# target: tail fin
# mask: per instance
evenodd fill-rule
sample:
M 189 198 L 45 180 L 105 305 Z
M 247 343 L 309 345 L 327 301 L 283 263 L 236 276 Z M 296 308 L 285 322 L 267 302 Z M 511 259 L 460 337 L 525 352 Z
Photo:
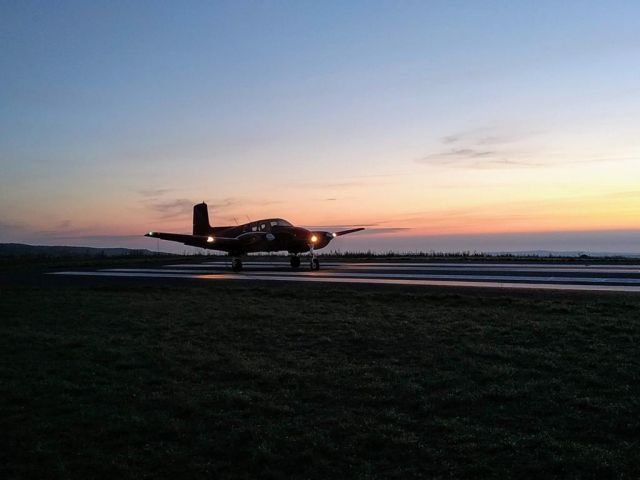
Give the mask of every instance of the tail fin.
M 203 203 L 194 205 L 193 212 L 193 235 L 207 235 L 211 233 L 212 229 L 209 223 L 208 207 L 203 201 Z

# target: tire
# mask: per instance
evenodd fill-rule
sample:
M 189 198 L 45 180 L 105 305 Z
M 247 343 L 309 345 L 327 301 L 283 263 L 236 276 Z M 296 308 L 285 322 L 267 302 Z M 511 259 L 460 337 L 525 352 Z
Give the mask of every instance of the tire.
M 295 269 L 299 267 L 300 265 L 300 258 L 297 256 L 291 256 L 290 261 L 291 267 Z
M 239 259 L 233 259 L 232 262 L 232 269 L 234 272 L 238 272 L 242 270 L 242 261 Z
M 320 269 L 320 264 L 318 259 L 316 258 L 315 258 L 311 260 L 310 266 L 312 271 L 316 271 Z

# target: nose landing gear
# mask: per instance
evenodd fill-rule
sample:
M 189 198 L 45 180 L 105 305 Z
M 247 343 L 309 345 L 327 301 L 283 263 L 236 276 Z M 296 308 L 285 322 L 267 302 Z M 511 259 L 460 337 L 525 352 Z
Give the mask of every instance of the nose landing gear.
M 310 268 L 312 271 L 316 271 L 320 269 L 320 265 L 319 260 L 316 255 L 313 247 L 311 244 L 310 249 Z

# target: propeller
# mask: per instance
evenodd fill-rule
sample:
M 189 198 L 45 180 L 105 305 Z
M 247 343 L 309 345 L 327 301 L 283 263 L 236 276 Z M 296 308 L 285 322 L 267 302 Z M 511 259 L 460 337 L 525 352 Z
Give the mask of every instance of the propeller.
M 331 235 L 334 237 L 336 237 L 348 234 L 353 233 L 364 230 L 366 229 L 363 227 L 359 227 L 361 228 L 357 228 L 341 231 L 332 233 Z
M 365 229 L 361 227 L 342 231 L 335 232 L 323 231 L 311 231 L 311 237 L 309 238 L 310 244 L 315 245 L 320 244 L 324 246 L 330 242 L 334 238 L 344 235 L 364 230 Z

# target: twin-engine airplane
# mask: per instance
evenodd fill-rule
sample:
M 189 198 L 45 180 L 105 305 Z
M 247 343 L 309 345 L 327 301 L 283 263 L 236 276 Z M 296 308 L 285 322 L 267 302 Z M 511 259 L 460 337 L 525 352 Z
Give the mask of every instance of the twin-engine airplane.
M 333 238 L 365 229 L 357 228 L 337 232 L 319 231 L 311 231 L 301 227 L 297 227 L 285 220 L 278 218 L 266 219 L 237 226 L 228 226 L 214 227 L 210 226 L 207 204 L 203 202 L 194 206 L 193 213 L 193 234 L 189 235 L 158 232 L 149 232 L 144 236 L 166 240 L 180 242 L 186 245 L 227 252 L 232 258 L 232 270 L 237 271 L 242 270 L 242 263 L 241 256 L 252 252 L 265 252 L 288 251 L 291 256 L 290 261 L 292 268 L 298 268 L 300 264 L 300 253 L 310 252 L 310 270 L 318 270 L 320 266 L 315 250 L 326 247 Z

